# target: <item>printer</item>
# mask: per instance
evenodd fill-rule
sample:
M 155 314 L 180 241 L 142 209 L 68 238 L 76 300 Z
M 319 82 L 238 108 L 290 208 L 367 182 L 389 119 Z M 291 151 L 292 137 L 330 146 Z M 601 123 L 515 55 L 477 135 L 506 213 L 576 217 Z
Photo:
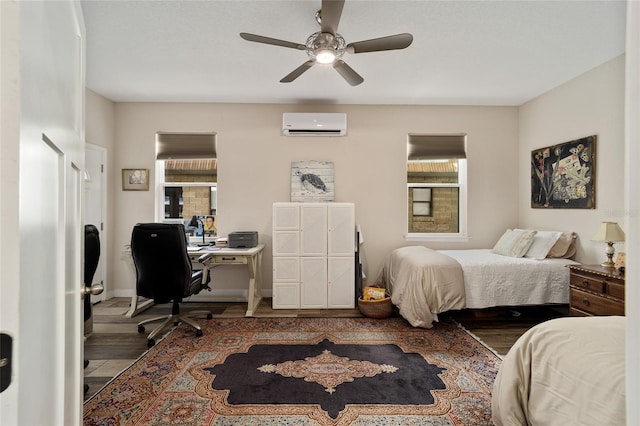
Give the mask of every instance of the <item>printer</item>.
M 252 248 L 258 246 L 258 235 L 257 231 L 238 231 L 236 232 L 232 232 L 228 234 L 228 248 Z

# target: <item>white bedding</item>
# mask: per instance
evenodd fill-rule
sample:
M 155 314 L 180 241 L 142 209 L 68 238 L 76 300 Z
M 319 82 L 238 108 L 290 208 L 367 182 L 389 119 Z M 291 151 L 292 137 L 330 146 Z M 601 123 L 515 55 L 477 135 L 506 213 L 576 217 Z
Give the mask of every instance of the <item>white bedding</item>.
M 625 425 L 625 317 L 574 317 L 551 320 L 535 326 L 520 337 L 505 357 L 495 380 L 492 395 L 492 416 L 496 426 L 517 425 L 592 425 L 596 426 Z
M 576 262 L 566 259 L 548 259 L 540 260 L 510 257 L 492 253 L 490 249 L 448 250 L 437 251 L 421 246 L 409 246 L 393 250 L 386 258 L 382 273 L 382 281 L 391 294 L 392 301 L 399 309 L 401 315 L 413 326 L 431 328 L 436 314 L 450 310 L 468 308 L 477 309 L 499 306 L 514 306 L 568 303 L 569 271 L 565 266 Z
M 569 300 L 569 272 L 565 265 L 577 263 L 568 259 L 547 259 L 541 260 L 504 256 L 492 253 L 490 249 L 470 249 L 468 250 L 443 250 L 439 252 L 456 259 L 462 267 L 464 274 L 466 308 L 479 309 L 490 307 L 553 304 L 567 304 Z

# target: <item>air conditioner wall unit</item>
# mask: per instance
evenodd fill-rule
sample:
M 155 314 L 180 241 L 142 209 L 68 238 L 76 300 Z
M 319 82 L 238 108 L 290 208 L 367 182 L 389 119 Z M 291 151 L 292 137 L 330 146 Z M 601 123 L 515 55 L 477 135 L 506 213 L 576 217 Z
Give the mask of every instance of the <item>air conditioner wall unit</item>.
M 282 131 L 285 136 L 343 136 L 347 134 L 347 118 L 345 113 L 283 113 Z

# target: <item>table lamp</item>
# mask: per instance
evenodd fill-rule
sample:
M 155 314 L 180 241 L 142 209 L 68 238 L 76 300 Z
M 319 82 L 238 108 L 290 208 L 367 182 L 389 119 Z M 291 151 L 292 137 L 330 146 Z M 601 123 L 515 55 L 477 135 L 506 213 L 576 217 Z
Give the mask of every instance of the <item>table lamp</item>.
M 614 266 L 613 257 L 615 250 L 613 246 L 614 242 L 621 242 L 625 241 L 625 235 L 617 222 L 602 222 L 599 227 L 596 233 L 591 240 L 596 241 L 606 242 L 607 246 L 605 250 L 608 260 L 600 265 L 607 268 L 613 268 Z

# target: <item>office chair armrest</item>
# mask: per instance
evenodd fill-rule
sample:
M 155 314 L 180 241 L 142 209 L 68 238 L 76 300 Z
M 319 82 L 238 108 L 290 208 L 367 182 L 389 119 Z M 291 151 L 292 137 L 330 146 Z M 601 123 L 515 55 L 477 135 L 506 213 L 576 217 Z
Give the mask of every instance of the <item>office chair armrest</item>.
M 214 253 L 210 252 L 204 254 L 198 258 L 198 263 L 204 264 L 205 263 L 214 256 Z

